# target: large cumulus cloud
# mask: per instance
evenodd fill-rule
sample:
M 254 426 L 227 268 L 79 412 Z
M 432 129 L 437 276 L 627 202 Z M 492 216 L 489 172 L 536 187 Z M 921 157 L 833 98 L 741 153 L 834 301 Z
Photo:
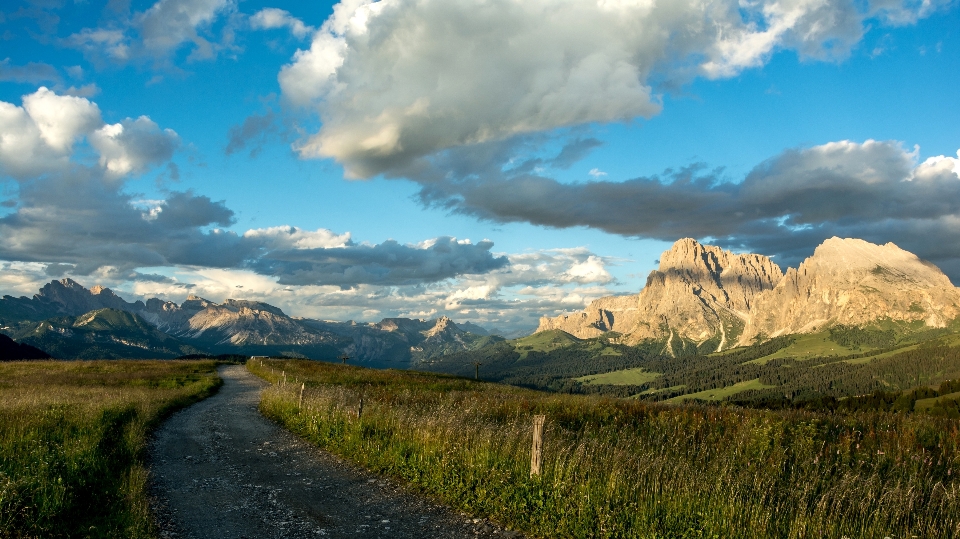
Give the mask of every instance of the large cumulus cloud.
M 556 181 L 549 173 L 570 166 L 599 143 L 590 136 L 591 125 L 657 115 L 662 105 L 659 95 L 698 77 L 721 79 L 764 64 L 778 50 L 793 50 L 803 59 L 842 60 L 872 26 L 912 24 L 950 2 L 819 0 L 724 0 L 657 2 L 642 0 L 382 0 L 343 0 L 315 35 L 310 48 L 299 51 L 278 76 L 287 103 L 313 110 L 324 123 L 296 146 L 303 157 L 331 158 L 342 164 L 348 176 L 399 178 L 418 182 L 423 204 L 498 222 L 524 222 L 556 228 L 589 227 L 620 235 L 673 241 L 686 235 L 773 255 L 783 264 L 795 264 L 825 237 L 841 235 L 896 242 L 944 266 L 956 280 L 960 275 L 960 197 L 955 158 L 944 155 L 920 162 L 919 153 L 895 141 L 838 141 L 812 147 L 788 149 L 760 164 L 744 178 L 731 178 L 698 164 L 621 182 L 597 174 L 596 181 L 577 183 Z M 565 138 L 569 143 L 551 156 L 543 154 Z
M 284 95 L 292 104 L 315 107 L 324 123 L 318 132 L 299 143 L 302 156 L 333 158 L 343 164 L 349 176 L 362 177 L 408 168 L 415 159 L 449 148 L 507 139 L 517 135 L 588 123 L 620 121 L 655 115 L 662 108 L 658 92 L 696 77 L 725 78 L 765 62 L 775 50 L 789 48 L 808 58 L 842 58 L 861 38 L 868 20 L 903 25 L 929 13 L 939 2 L 858 2 L 850 0 L 773 0 L 750 2 L 731 0 L 678 0 L 674 1 L 626 0 L 343 0 L 316 34 L 309 49 L 301 50 L 278 76 Z

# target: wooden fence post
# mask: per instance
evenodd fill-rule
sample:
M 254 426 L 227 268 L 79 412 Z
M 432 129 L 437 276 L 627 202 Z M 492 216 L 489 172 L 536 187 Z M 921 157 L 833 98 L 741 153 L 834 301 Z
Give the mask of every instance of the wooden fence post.
M 545 421 L 545 415 L 535 415 L 533 425 L 533 436 L 531 460 L 531 469 L 530 473 L 531 477 L 540 475 L 542 466 L 543 438 L 543 429 Z
M 303 396 L 305 387 L 305 383 L 302 383 L 301 389 L 300 392 L 298 409 L 302 411 Z
M 361 397 L 359 401 L 359 403 L 357 411 L 357 416 L 358 420 L 361 419 L 363 410 L 363 398 Z

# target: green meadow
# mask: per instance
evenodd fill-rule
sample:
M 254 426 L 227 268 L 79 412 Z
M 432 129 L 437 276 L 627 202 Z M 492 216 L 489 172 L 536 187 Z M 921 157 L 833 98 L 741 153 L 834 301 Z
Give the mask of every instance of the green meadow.
M 173 410 L 199 400 L 215 391 L 220 383 L 213 361 L 135 361 L 70 362 L 52 361 L 0 362 L 0 538 L 147 538 L 156 536 L 147 500 L 144 448 L 148 431 Z
M 662 374 L 655 372 L 650 372 L 643 368 L 628 369 L 599 374 L 583 376 L 575 379 L 586 384 L 631 385 L 641 385 L 654 380 Z
M 715 389 L 705 390 L 699 392 L 681 395 L 664 401 L 665 402 L 681 402 L 687 400 L 720 401 L 745 391 L 765 389 L 776 387 L 775 386 L 763 384 L 759 379 L 754 379 Z
M 391 475 L 468 513 L 485 516 L 539 538 L 864 538 L 955 537 L 960 535 L 960 425 L 956 420 L 924 414 L 880 412 L 825 413 L 802 410 L 773 411 L 697 404 L 666 404 L 535 391 L 443 375 L 401 371 L 381 371 L 310 361 L 273 360 L 247 364 L 248 369 L 274 384 L 262 395 L 261 412 L 313 443 L 378 473 Z M 542 474 L 530 476 L 533 416 L 546 415 Z

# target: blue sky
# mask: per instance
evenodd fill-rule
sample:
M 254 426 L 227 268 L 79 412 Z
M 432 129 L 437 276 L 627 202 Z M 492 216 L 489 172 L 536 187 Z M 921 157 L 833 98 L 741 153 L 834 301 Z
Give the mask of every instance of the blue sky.
M 955 2 L 774 1 L 738 2 L 394 0 L 335 4 L 222 0 L 97 1 L 35 0 L 5 5 L 0 15 L 0 287 L 6 293 L 31 295 L 43 282 L 68 276 L 88 286 L 104 283 L 129 298 L 158 296 L 180 302 L 191 293 L 219 301 L 231 297 L 265 300 L 297 316 L 374 321 L 386 316 L 449 317 L 504 329 L 530 329 L 540 316 L 579 309 L 597 296 L 638 292 L 663 249 L 686 235 L 736 250 L 768 254 L 783 265 L 795 265 L 833 234 L 894 243 L 940 265 L 955 282 L 960 278 L 960 34 L 960 13 Z

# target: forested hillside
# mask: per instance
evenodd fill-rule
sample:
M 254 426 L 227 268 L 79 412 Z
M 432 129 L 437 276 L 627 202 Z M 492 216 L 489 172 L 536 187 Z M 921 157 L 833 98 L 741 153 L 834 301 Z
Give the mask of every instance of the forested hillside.
M 750 405 L 793 406 L 819 402 L 824 406 L 832 400 L 884 392 L 897 395 L 912 388 L 936 386 L 947 379 L 960 378 L 960 335 L 948 334 L 918 343 L 902 339 L 892 332 L 854 330 L 842 327 L 824 334 L 822 348 L 837 351 L 834 355 L 803 355 L 811 347 L 808 341 L 796 346 L 799 336 L 782 336 L 762 343 L 717 354 L 678 356 L 662 355 L 663 344 L 650 342 L 636 346 L 618 344 L 615 335 L 581 340 L 557 331 L 542 336 L 501 342 L 473 351 L 448 355 L 422 366 L 426 369 L 471 377 L 478 373 L 481 379 L 527 387 L 568 393 L 599 394 L 656 401 L 681 400 L 727 401 Z M 875 348 L 853 353 L 849 352 L 869 345 Z

